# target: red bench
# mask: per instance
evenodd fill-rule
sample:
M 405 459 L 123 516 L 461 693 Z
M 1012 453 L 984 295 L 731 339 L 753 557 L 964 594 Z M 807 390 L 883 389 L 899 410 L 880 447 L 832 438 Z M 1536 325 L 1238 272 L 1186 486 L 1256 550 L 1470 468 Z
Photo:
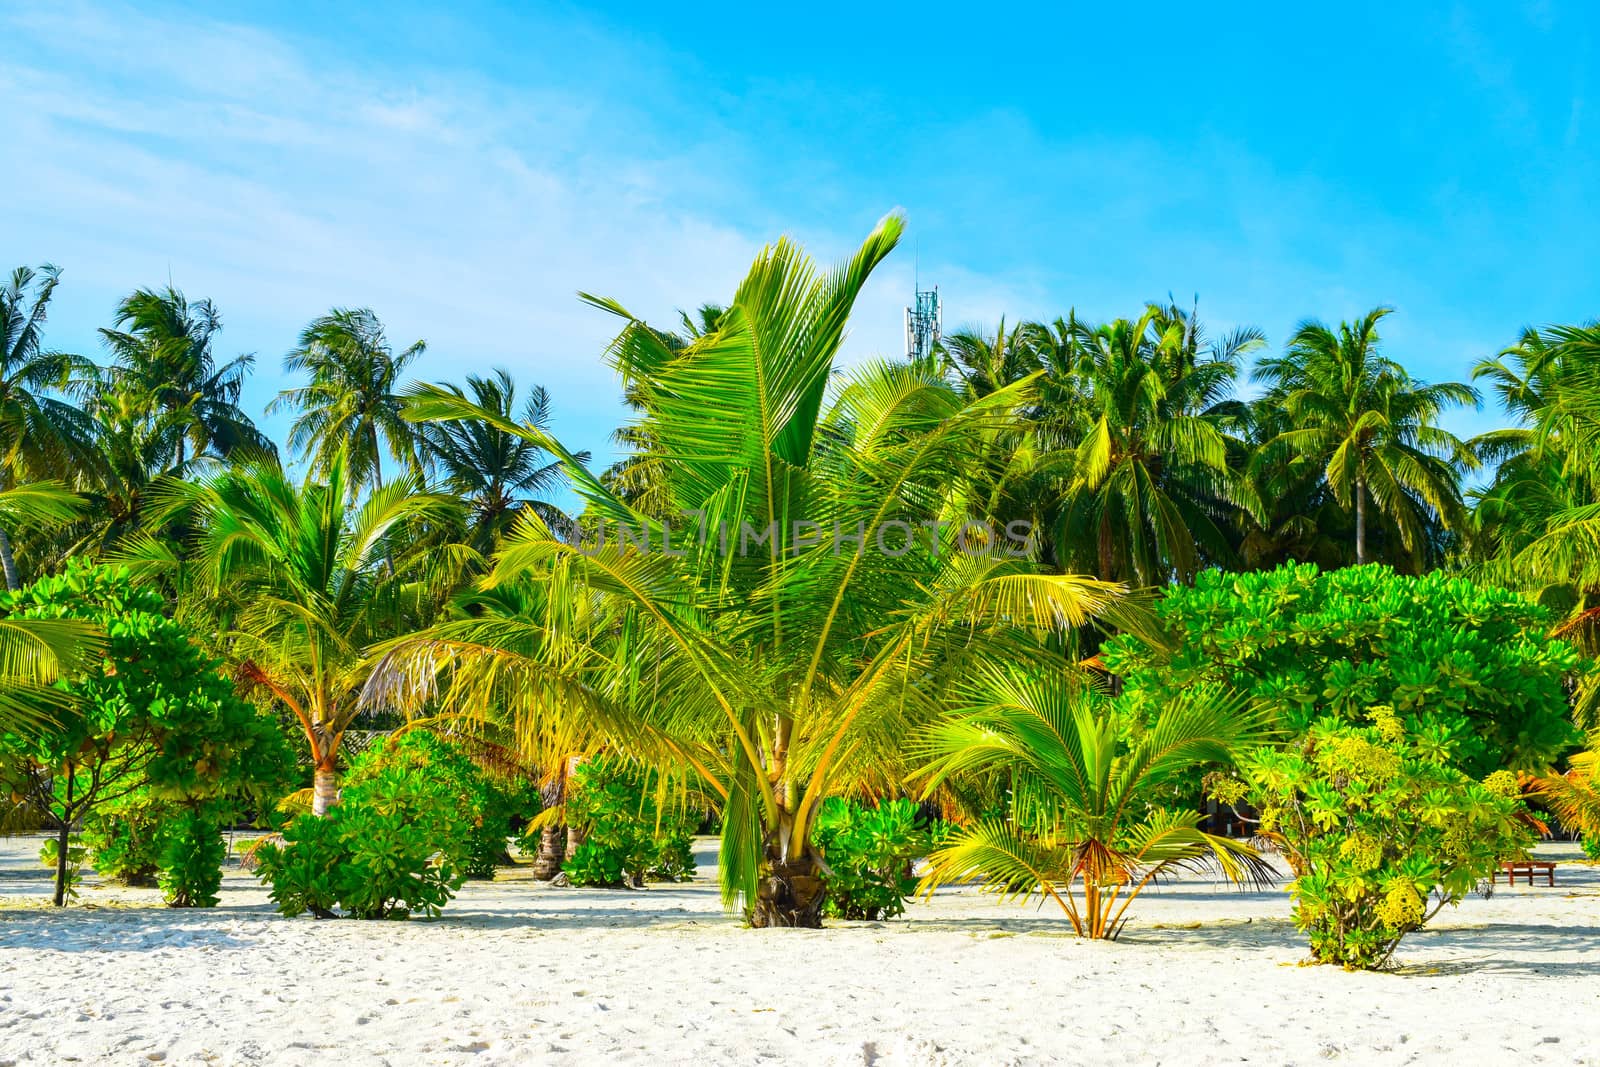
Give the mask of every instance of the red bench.
M 1554 870 L 1557 864 L 1553 861 L 1533 861 L 1508 861 L 1501 864 L 1510 885 L 1515 885 L 1518 875 L 1524 876 L 1530 888 L 1534 883 L 1535 872 L 1543 873 L 1547 879 L 1547 885 L 1554 886 Z M 1491 872 L 1491 885 L 1495 880 L 1498 872 Z

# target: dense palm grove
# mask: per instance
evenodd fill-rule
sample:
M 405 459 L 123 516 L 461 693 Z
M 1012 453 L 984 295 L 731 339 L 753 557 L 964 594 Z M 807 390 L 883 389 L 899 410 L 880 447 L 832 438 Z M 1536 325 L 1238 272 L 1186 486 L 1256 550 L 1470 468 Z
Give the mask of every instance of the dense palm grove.
M 395 346 L 370 309 L 337 308 L 308 324 L 283 361 L 293 381 L 270 405 L 293 418 L 287 442 L 259 430 L 242 401 L 250 357 L 226 359 L 220 310 L 174 289 L 137 290 L 113 309 L 101 352 L 65 354 L 51 347 L 45 319 L 62 274 L 19 268 L 0 294 L 0 696 L 14 822 L 60 830 L 51 855 L 68 890 L 73 831 L 95 805 L 178 827 L 159 833 L 170 900 L 215 901 L 182 865 L 207 864 L 196 840 L 241 819 L 281 828 L 262 849 L 275 897 L 292 914 L 387 914 L 438 909 L 459 881 L 419 835 L 473 795 L 478 827 L 501 824 L 478 864 L 490 868 L 516 825 L 547 877 L 563 863 L 606 884 L 682 868 L 649 833 L 618 837 L 617 824 L 647 820 L 681 850 L 701 818 L 720 825 L 723 891 L 757 925 L 816 925 L 827 908 L 847 917 L 899 911 L 907 861 L 930 850 L 929 884 L 979 875 L 1005 893 L 1044 892 L 1083 936 L 1113 937 L 1147 881 L 1175 865 L 1210 859 L 1230 878 L 1265 875 L 1258 848 L 1270 842 L 1297 874 L 1297 916 L 1319 958 L 1372 967 L 1426 919 L 1423 902 L 1457 897 L 1526 843 L 1532 805 L 1575 829 L 1595 827 L 1593 760 L 1581 754 L 1583 732 L 1600 722 L 1589 657 L 1600 653 L 1600 326 L 1545 326 L 1463 370 L 1464 383 L 1419 381 L 1384 345 L 1378 307 L 1353 323 L 1308 320 L 1277 346 L 1255 329 L 1211 337 L 1194 310 L 1158 303 L 1109 322 L 1069 314 L 946 336 L 928 361 L 877 359 L 845 370 L 836 357 L 859 291 L 900 234 L 893 217 L 829 273 L 784 241 L 764 251 L 727 304 L 707 305 L 668 330 L 637 321 L 619 302 L 585 298 L 620 319 L 606 357 L 633 416 L 615 436 L 625 458 L 601 472 L 548 432 L 558 402 L 501 370 L 455 384 L 410 381 L 424 344 Z M 184 678 L 130 674 L 133 634 L 192 648 Z M 1453 409 L 1490 402 L 1506 411 L 1506 428 L 1463 441 L 1444 428 Z M 1392 794 L 1396 809 L 1433 804 L 1435 838 L 1334 793 Z M 372 896 L 375 840 L 416 881 L 411 895 Z M 898 819 L 911 845 L 866 859 L 839 843 Z M 350 732 L 410 726 L 357 760 L 346 751 Z M 1254 845 L 1219 832 L 1233 812 L 1253 826 Z M 864 880 L 888 898 L 863 908 L 849 888 Z M 373 813 L 409 812 L 406 835 Z

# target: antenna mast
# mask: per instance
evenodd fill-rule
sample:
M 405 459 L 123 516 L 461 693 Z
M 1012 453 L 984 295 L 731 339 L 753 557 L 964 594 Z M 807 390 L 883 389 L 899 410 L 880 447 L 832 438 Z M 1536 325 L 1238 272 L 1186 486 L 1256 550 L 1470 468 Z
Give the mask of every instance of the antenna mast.
M 932 357 L 934 347 L 942 335 L 942 307 L 937 286 L 925 291 L 920 289 L 919 283 L 914 283 L 914 305 L 905 309 L 906 339 L 906 354 L 908 359 L 915 361 L 928 359 Z

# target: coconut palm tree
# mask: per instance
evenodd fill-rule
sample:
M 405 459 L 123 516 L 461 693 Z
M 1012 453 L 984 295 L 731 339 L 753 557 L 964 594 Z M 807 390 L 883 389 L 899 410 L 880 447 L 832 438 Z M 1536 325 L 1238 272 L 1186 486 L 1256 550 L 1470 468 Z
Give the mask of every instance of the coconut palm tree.
M 1589 658 L 1600 653 L 1600 466 L 1600 329 L 1598 325 L 1527 330 L 1517 344 L 1477 367 L 1475 377 L 1489 380 L 1515 424 L 1480 436 L 1471 443 L 1486 460 L 1497 463 L 1493 481 L 1475 494 L 1472 547 L 1474 570 L 1488 580 L 1528 589 L 1565 618 L 1558 632 L 1573 641 Z M 1575 709 L 1580 724 L 1600 727 L 1600 673 L 1590 672 L 1579 686 Z
M 150 406 L 149 418 L 182 428 L 172 439 L 173 455 L 160 457 L 160 465 L 181 472 L 194 457 L 226 458 L 241 451 L 272 451 L 272 445 L 239 406 L 243 385 L 255 358 L 245 354 L 219 365 L 212 350 L 222 323 L 218 311 L 209 299 L 190 303 L 181 291 L 169 285 L 165 290 L 138 289 L 118 304 L 114 328 L 100 330 L 103 342 L 113 356 L 113 365 L 90 384 L 89 389 L 142 397 Z
M 290 430 L 290 449 L 311 459 L 311 472 L 326 479 L 336 461 L 346 465 L 345 486 L 353 501 L 363 490 L 384 484 L 383 464 L 386 457 L 407 474 L 418 474 L 422 467 L 412 426 L 402 417 L 401 378 L 408 366 L 424 353 L 426 345 L 419 340 L 395 354 L 380 321 L 371 309 L 336 308 L 311 322 L 300 334 L 298 346 L 284 358 L 286 371 L 310 374 L 308 385 L 282 391 L 268 406 L 269 413 L 283 407 L 299 412 Z
M 1058 345 L 1077 356 L 1071 379 L 1076 381 L 1081 407 L 1072 419 L 1082 427 L 1066 461 L 1054 459 L 1068 473 L 1057 515 L 1056 543 L 1063 565 L 1091 569 L 1100 577 L 1149 585 L 1190 578 L 1204 562 L 1230 562 L 1234 556 L 1221 513 L 1230 507 L 1260 511 L 1247 482 L 1229 461 L 1237 446 L 1227 434 L 1223 417 L 1239 355 L 1257 343 L 1254 333 L 1231 335 L 1217 345 L 1204 348 L 1194 320 L 1173 309 L 1151 304 L 1138 320 L 1119 319 L 1098 328 L 1075 322 L 1070 344 Z M 1046 358 L 1052 366 L 1061 364 L 1060 355 Z
M 322 815 L 334 801 L 342 736 L 358 712 L 357 696 L 365 679 L 367 646 L 398 632 L 431 622 L 431 602 L 454 556 L 451 543 L 461 524 L 460 505 L 451 498 L 427 493 L 407 474 L 373 491 L 359 508 L 350 505 L 345 461 L 334 452 L 326 481 L 294 482 L 271 457 L 252 457 L 225 471 L 195 482 L 168 482 L 153 513 L 155 526 L 180 517 L 192 534 L 182 553 L 145 532 L 126 538 L 119 559 L 149 574 L 167 573 L 191 592 L 208 599 L 217 615 L 221 644 L 243 682 L 267 691 L 293 714 L 307 739 L 314 767 L 313 811 Z
M 75 357 L 43 349 L 43 331 L 49 304 L 59 282 L 60 269 L 47 264 L 36 271 L 23 267 L 15 269 L 0 290 L 0 492 L 43 479 L 68 479 L 90 459 L 95 434 L 92 422 L 81 410 L 51 394 L 66 389 L 83 362 Z M 7 589 L 18 589 L 20 582 L 10 530 L 0 517 L 0 563 Z
M 1463 442 L 1437 424 L 1441 413 L 1456 405 L 1478 405 L 1478 393 L 1468 385 L 1451 382 L 1428 384 L 1417 381 L 1400 365 L 1380 355 L 1378 324 L 1393 309 L 1378 307 L 1354 323 L 1342 323 L 1336 331 L 1316 321 L 1306 321 L 1295 331 L 1283 356 L 1259 361 L 1255 376 L 1269 384 L 1267 402 L 1281 406 L 1292 424 L 1259 451 L 1256 463 L 1271 463 L 1286 454 L 1319 466 L 1328 489 L 1343 508 L 1353 510 L 1355 563 L 1368 563 L 1369 503 L 1392 525 L 1405 551 L 1422 554 L 1430 514 L 1448 529 L 1463 520 L 1460 471 L 1477 467 L 1477 459 Z
M 394 683 L 374 697 L 473 704 L 475 681 L 494 685 L 514 716 L 576 716 L 602 730 L 616 747 L 675 761 L 721 798 L 724 812 L 721 869 L 724 899 L 743 902 L 754 926 L 816 926 L 826 894 L 826 872 L 810 834 L 823 798 L 855 784 L 887 786 L 897 780 L 901 739 L 941 705 L 947 682 L 984 656 L 1024 656 L 1035 633 L 1084 623 L 1117 596 L 1119 587 L 1074 576 L 1049 576 L 979 533 L 930 525 L 953 517 L 943 505 L 993 424 L 1009 419 L 1032 398 L 1020 383 L 966 403 L 933 366 L 873 363 L 843 378 L 826 402 L 848 316 L 863 283 L 897 242 L 903 224 L 890 216 L 847 263 L 824 275 L 787 239 L 763 251 L 712 330 L 680 349 L 611 300 L 590 300 L 626 319 L 610 355 L 640 411 L 640 438 L 663 463 L 656 470 L 678 524 L 665 524 L 629 505 L 543 431 L 504 424 L 557 455 L 605 536 L 574 545 L 527 515 L 508 536 L 485 583 L 537 581 L 556 604 L 592 597 L 603 637 L 577 648 L 559 635 L 514 649 L 515 629 L 491 640 L 425 632 L 389 651 L 379 678 L 411 679 L 442 672 L 453 680 L 435 690 Z M 427 389 L 412 401 L 414 416 L 430 419 L 495 419 L 447 389 Z
M 550 395 L 542 386 L 533 386 L 519 408 L 515 385 L 508 371 L 497 369 L 488 377 L 468 376 L 466 393 L 454 386 L 445 387 L 500 417 L 501 423 L 472 420 L 418 424 L 416 431 L 424 465 L 443 479 L 444 486 L 464 499 L 471 517 L 474 546 L 487 553 L 524 508 L 535 510 L 553 528 L 568 523 L 566 516 L 545 498 L 566 481 L 560 462 L 522 436 L 501 430 L 502 423 L 512 421 L 549 431 Z M 586 463 L 587 452 L 577 457 Z
M 1199 812 L 1165 805 L 1173 785 L 1192 780 L 1209 766 L 1229 764 L 1236 753 L 1266 737 L 1264 720 L 1237 697 L 1200 689 L 1163 708 L 1145 729 L 1131 733 L 1128 716 L 1084 679 L 1064 670 L 1041 672 L 989 663 L 963 689 L 963 705 L 929 732 L 924 743 L 929 762 L 921 772 L 930 793 L 954 777 L 1001 772 L 1011 779 L 1007 817 L 982 821 L 962 830 L 931 854 L 922 887 L 927 893 L 940 884 L 981 876 L 984 889 L 1010 900 L 1040 894 L 1060 905 L 1079 937 L 1114 940 L 1124 926 L 1128 907 L 1151 882 L 1174 869 L 1211 861 L 1232 881 L 1266 880 L 1271 868 L 1247 845 L 1201 831 Z

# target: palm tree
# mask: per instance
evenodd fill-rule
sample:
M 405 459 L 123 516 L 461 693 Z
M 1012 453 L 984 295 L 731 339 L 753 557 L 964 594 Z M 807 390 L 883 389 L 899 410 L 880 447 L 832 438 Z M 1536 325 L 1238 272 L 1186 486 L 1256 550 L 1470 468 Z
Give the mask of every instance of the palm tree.
M 336 460 L 346 465 L 346 487 L 352 501 L 364 489 L 383 485 L 384 457 L 398 464 L 403 472 L 416 475 L 422 467 L 412 428 L 402 416 L 403 401 L 399 391 L 402 374 L 426 349 L 420 339 L 398 353 L 392 351 L 381 323 L 371 309 L 336 308 L 309 324 L 301 333 L 298 346 L 285 357 L 285 370 L 310 374 L 309 385 L 282 391 L 268 406 L 269 412 L 285 406 L 300 412 L 291 427 L 290 448 L 309 457 L 313 474 L 327 478 Z
M 1354 323 L 1342 323 L 1336 332 L 1319 322 L 1307 321 L 1294 332 L 1284 356 L 1259 361 L 1255 375 L 1269 384 L 1267 402 L 1283 408 L 1291 424 L 1258 453 L 1257 463 L 1271 462 L 1286 453 L 1322 468 L 1322 478 L 1341 507 L 1355 511 L 1355 562 L 1368 563 L 1368 502 L 1393 526 L 1403 547 L 1415 555 L 1423 553 L 1430 511 L 1447 529 L 1460 523 L 1463 514 L 1459 471 L 1478 465 L 1469 447 L 1436 423 L 1441 413 L 1455 405 L 1478 405 L 1478 393 L 1468 385 L 1450 382 L 1429 385 L 1416 380 L 1399 364 L 1380 356 L 1378 324 L 1392 309 L 1379 307 Z
M 0 594 L 0 734 L 23 733 L 40 728 L 65 706 L 66 693 L 52 685 L 63 673 L 74 671 L 103 644 L 103 635 L 96 627 L 76 620 L 8 618 L 5 594 Z M 84 502 L 58 483 L 40 482 L 0 491 L 0 526 L 14 527 L 19 524 L 58 524 L 76 517 Z M 16 591 L 14 562 L 7 561 L 8 591 Z
M 1201 831 L 1199 812 L 1165 806 L 1173 786 L 1192 780 L 1208 766 L 1230 764 L 1236 752 L 1265 739 L 1264 720 L 1239 698 L 1211 690 L 1195 690 L 1163 708 L 1146 728 L 1131 737 L 1127 717 L 1085 680 L 1060 669 L 1046 673 L 988 665 L 966 686 L 964 705 L 930 732 L 925 743 L 930 760 L 921 773 L 930 793 L 954 776 L 1001 772 L 1011 779 L 1008 817 L 981 821 L 959 832 L 931 855 L 922 887 L 926 892 L 941 884 L 981 876 L 984 889 L 1011 900 L 1039 894 L 1058 903 L 1081 938 L 1114 939 L 1122 929 L 1128 907 L 1151 882 L 1174 869 L 1212 860 L 1231 881 L 1266 880 L 1271 868 L 1247 845 Z
M 460 527 L 460 506 L 450 498 L 424 493 L 412 475 L 405 475 L 372 492 L 359 509 L 349 505 L 344 459 L 334 452 L 326 481 L 296 484 L 271 457 L 255 457 L 199 482 L 167 482 L 157 520 L 183 519 L 193 533 L 184 556 L 145 532 L 126 539 L 119 559 L 151 573 L 181 574 L 181 585 L 213 603 L 224 648 L 243 682 L 266 690 L 294 715 L 308 741 L 314 768 L 313 810 L 320 815 L 334 802 L 339 753 L 344 733 L 358 712 L 357 697 L 365 676 L 364 649 L 380 639 L 428 623 L 432 592 L 453 553 L 440 534 Z
M 1024 323 L 1008 332 L 1003 318 L 992 337 L 971 327 L 956 331 L 941 338 L 936 349 L 949 372 L 958 380 L 963 391 L 969 396 L 980 397 L 1022 380 L 1039 369 L 1039 354 L 1030 344 L 1030 326 Z
M 86 460 L 94 439 L 93 423 L 76 407 L 48 393 L 65 389 L 83 362 L 69 355 L 43 349 L 43 330 L 50 300 L 59 282 L 60 269 L 47 264 L 36 272 L 23 266 L 15 269 L 0 290 L 0 493 L 40 479 L 69 478 Z M 13 543 L 6 522 L 0 517 L 0 565 L 8 589 L 18 589 L 20 582 Z
M 117 306 L 115 328 L 100 330 L 103 341 L 113 356 L 113 367 L 91 388 L 142 397 L 151 406 L 150 419 L 181 427 L 181 432 L 172 436 L 173 455 L 161 458 L 161 465 L 183 472 L 191 457 L 225 458 L 242 451 L 271 451 L 273 446 L 238 405 L 244 383 L 255 357 L 245 354 L 218 366 L 212 345 L 223 324 L 211 300 L 190 303 L 181 291 L 169 285 L 164 291 L 138 289 Z
M 1600 325 L 1526 330 L 1517 344 L 1475 368 L 1475 377 L 1489 379 L 1515 424 L 1480 436 L 1471 443 L 1481 456 L 1497 465 L 1492 483 L 1477 493 L 1473 519 L 1474 570 L 1486 579 L 1527 589 L 1565 618 L 1557 633 L 1572 640 L 1588 658 L 1600 652 L 1600 467 Z M 1600 673 L 1590 672 L 1579 686 L 1574 712 L 1581 725 L 1600 725 Z
M 504 425 L 561 457 L 593 520 L 608 523 L 609 537 L 575 545 L 527 518 L 510 533 L 485 584 L 539 582 L 555 604 L 592 600 L 597 638 L 575 643 L 558 627 L 472 636 L 425 632 L 391 650 L 376 678 L 393 679 L 368 698 L 454 706 L 502 704 L 526 719 L 576 717 L 594 725 L 620 750 L 654 755 L 700 777 L 723 802 L 722 888 L 729 906 L 742 898 L 753 926 L 817 926 L 826 892 L 826 870 L 810 836 L 821 800 L 853 785 L 889 786 L 897 777 L 901 738 L 940 705 L 948 681 L 983 656 L 1025 657 L 1039 633 L 1084 623 L 1117 596 L 1120 587 L 1074 576 L 1048 576 L 979 535 L 927 525 L 953 517 L 943 503 L 992 424 L 1010 419 L 1031 398 L 1021 384 L 964 403 L 934 366 L 874 363 L 844 378 L 825 407 L 845 323 L 863 283 L 897 242 L 903 224 L 890 216 L 847 263 L 824 275 L 787 239 L 763 250 L 713 330 L 679 349 L 612 301 L 591 301 L 627 319 L 610 353 L 640 411 L 640 437 L 660 459 L 661 491 L 681 520 L 674 529 L 630 506 L 548 435 L 530 426 Z M 496 418 L 447 390 L 427 388 L 411 402 L 421 418 Z M 438 672 L 452 679 L 435 689 L 414 683 Z
M 550 415 L 550 396 L 542 386 L 534 386 L 519 408 L 514 383 L 507 371 L 496 369 L 489 378 L 468 375 L 466 393 L 454 386 L 444 387 L 500 417 L 498 423 L 478 419 L 418 424 L 417 436 L 424 464 L 442 478 L 446 487 L 466 501 L 474 532 L 472 543 L 482 551 L 490 551 L 524 507 L 537 512 L 546 523 L 558 528 L 568 523 L 567 516 L 544 498 L 566 481 L 559 461 L 524 437 L 499 428 L 505 422 L 519 422 L 548 432 Z M 584 452 L 577 457 L 586 463 L 588 455 Z
M 1081 405 L 1072 420 L 1082 427 L 1068 457 L 1046 457 L 1067 472 L 1055 537 L 1064 566 L 1089 567 L 1101 578 L 1153 584 L 1190 579 L 1204 562 L 1228 562 L 1234 557 L 1221 515 L 1230 508 L 1260 511 L 1248 484 L 1229 460 L 1237 447 L 1225 432 L 1224 417 L 1239 356 L 1259 342 L 1259 335 L 1245 330 L 1205 349 L 1194 319 L 1172 308 L 1150 305 L 1139 320 L 1119 319 L 1097 328 L 1077 322 L 1062 348 L 1075 359 L 1071 369 Z M 1059 367 L 1062 356 L 1052 353 L 1046 362 Z

